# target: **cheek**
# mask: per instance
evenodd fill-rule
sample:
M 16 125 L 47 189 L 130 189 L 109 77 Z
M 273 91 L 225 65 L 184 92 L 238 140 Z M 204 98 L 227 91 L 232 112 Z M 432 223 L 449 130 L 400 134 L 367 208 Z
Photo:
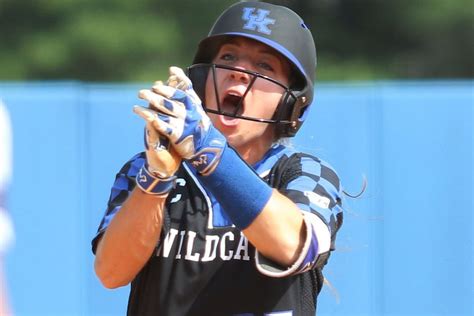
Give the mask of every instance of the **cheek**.
M 217 110 L 218 108 L 218 102 L 217 100 L 222 86 L 225 79 L 225 75 L 222 70 L 217 69 L 216 72 L 216 76 L 214 77 L 211 70 L 209 73 L 206 80 L 205 91 L 205 103 L 206 107 L 210 109 Z M 218 90 L 216 93 L 216 85 Z
M 205 90 L 205 100 L 204 100 L 206 107 L 212 109 L 217 109 L 216 105 L 215 92 L 214 93 L 212 74 L 208 74 L 206 81 Z
M 255 106 L 249 107 L 249 111 L 251 111 L 256 114 L 255 116 L 267 119 L 271 119 L 280 101 L 282 96 L 282 92 L 278 91 L 267 91 L 255 90 L 252 96 L 252 102 Z
M 212 123 L 217 129 L 221 131 L 221 123 L 218 115 L 213 113 L 207 113 Z

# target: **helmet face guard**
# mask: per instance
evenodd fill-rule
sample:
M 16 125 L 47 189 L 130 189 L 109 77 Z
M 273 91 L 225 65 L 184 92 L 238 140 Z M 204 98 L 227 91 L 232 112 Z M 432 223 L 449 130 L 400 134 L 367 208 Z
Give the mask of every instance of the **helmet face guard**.
M 282 83 L 272 78 L 256 72 L 236 68 L 228 65 L 208 64 L 195 64 L 187 68 L 188 75 L 193 83 L 194 90 L 201 99 L 205 111 L 209 113 L 228 116 L 230 117 L 258 122 L 289 125 L 293 122 L 277 114 L 281 112 L 280 108 L 286 103 L 289 98 L 296 99 L 296 97 L 290 89 Z M 245 98 L 253 86 L 257 79 L 262 80 L 266 80 L 282 88 L 283 94 L 276 108 L 275 113 L 271 119 L 252 117 L 243 115 L 243 106 Z M 217 81 L 217 70 L 220 69 L 231 72 L 240 72 L 249 75 L 250 79 L 244 94 L 235 101 L 231 109 L 222 105 L 221 98 Z M 214 99 L 216 100 L 216 108 L 209 107 L 206 101 L 206 82 L 212 78 Z

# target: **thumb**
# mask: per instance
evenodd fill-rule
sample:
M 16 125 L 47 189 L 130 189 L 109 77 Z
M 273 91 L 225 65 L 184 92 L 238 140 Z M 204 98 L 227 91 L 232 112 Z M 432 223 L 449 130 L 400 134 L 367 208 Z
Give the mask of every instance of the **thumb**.
M 181 90 L 185 91 L 191 88 L 192 88 L 192 83 L 190 79 L 189 79 L 181 68 L 175 66 L 171 66 L 169 69 L 170 76 L 168 80 L 168 85 Z
M 153 126 L 151 122 L 146 123 L 146 141 L 149 148 L 151 148 L 156 151 L 163 150 L 167 150 L 169 147 L 169 140 L 165 137 L 160 134 Z

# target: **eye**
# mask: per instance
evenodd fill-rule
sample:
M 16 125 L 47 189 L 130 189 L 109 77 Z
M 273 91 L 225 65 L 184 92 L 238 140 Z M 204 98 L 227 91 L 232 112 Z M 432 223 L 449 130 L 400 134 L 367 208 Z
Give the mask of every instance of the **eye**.
M 259 61 L 258 66 L 266 71 L 268 71 L 273 72 L 274 70 L 273 66 L 270 64 L 266 62 L 260 62 Z
M 236 59 L 235 55 L 234 55 L 230 53 L 224 53 L 220 55 L 219 59 L 223 60 L 224 61 L 232 61 L 236 60 Z

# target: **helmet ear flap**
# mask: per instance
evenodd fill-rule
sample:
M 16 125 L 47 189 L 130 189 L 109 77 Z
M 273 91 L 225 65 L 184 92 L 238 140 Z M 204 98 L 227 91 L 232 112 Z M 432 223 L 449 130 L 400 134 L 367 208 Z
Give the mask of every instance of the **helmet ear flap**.
M 274 114 L 273 118 L 277 123 L 275 128 L 276 134 L 276 139 L 283 137 L 289 137 L 293 136 L 296 132 L 290 133 L 294 129 L 293 124 L 288 124 L 288 120 L 289 121 L 293 122 L 292 118 L 294 114 L 295 105 L 297 101 L 296 97 L 290 92 L 286 91 L 282 96 Z
M 275 131 L 275 138 L 278 139 L 284 137 L 294 137 L 306 118 L 310 104 L 307 102 L 304 91 L 296 94 L 286 91 L 282 97 L 273 118 L 278 122 Z

